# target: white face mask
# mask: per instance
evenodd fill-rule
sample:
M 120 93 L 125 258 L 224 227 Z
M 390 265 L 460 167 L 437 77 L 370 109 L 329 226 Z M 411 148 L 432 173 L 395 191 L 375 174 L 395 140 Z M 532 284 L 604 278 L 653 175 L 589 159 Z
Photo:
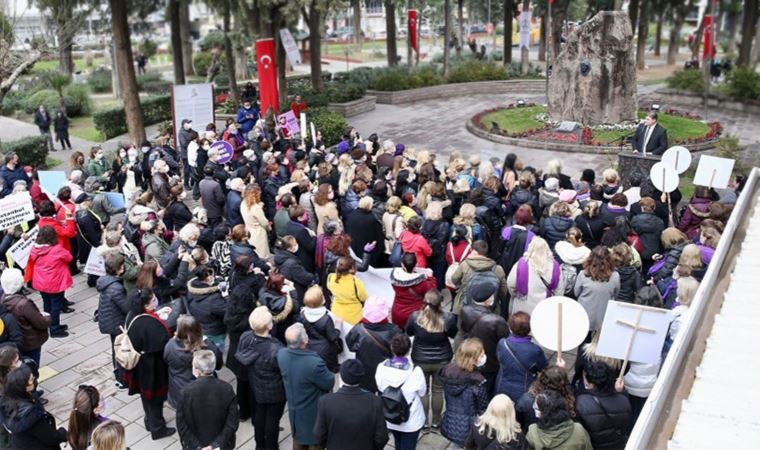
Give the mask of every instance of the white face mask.
M 122 159 L 126 157 L 127 155 L 127 153 L 125 152 L 120 152 L 120 156 Z
M 486 363 L 487 361 L 487 357 L 485 353 L 481 355 L 476 364 L 477 367 L 479 368 L 483 367 Z
M 103 157 L 104 156 L 103 153 L 97 153 L 96 155 L 96 159 L 101 160 Z
M 334 197 L 334 192 L 330 192 L 328 196 L 328 198 L 332 200 Z
M 184 200 L 186 197 L 186 192 L 182 192 L 179 197 L 180 200 Z
M 192 126 L 192 124 L 191 123 L 188 123 L 184 124 L 184 129 L 186 130 L 190 130 Z
M 210 145 L 206 145 L 202 146 L 203 149 L 207 151 L 210 149 Z

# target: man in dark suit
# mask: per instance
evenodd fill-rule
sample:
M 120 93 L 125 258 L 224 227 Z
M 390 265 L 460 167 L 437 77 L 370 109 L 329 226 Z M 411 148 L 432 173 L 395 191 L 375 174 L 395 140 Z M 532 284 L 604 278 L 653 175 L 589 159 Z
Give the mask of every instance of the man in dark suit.
M 311 273 L 315 272 L 315 257 L 316 239 L 312 231 L 303 224 L 308 222 L 308 216 L 304 208 L 299 205 L 291 205 L 288 210 L 290 219 L 284 234 L 294 236 L 298 244 L 296 254 L 306 270 Z
M 176 420 L 183 448 L 204 448 L 208 446 L 225 450 L 231 450 L 235 448 L 236 433 L 239 425 L 239 415 L 236 395 L 230 384 L 214 376 L 216 364 L 216 358 L 213 352 L 208 350 L 197 350 L 193 356 L 193 375 L 197 378 L 184 389 L 177 406 Z
M 382 399 L 359 387 L 360 382 L 365 373 L 363 364 L 358 360 L 352 359 L 346 361 L 341 365 L 340 372 L 343 385 L 336 393 L 328 394 L 320 398 L 318 406 L 318 414 L 313 433 L 323 447 L 330 449 L 382 450 L 388 441 L 388 433 L 384 416 Z
M 667 150 L 668 144 L 667 133 L 666 129 L 661 126 L 657 123 L 658 117 L 657 112 L 649 112 L 646 117 L 643 123 L 639 125 L 636 132 L 632 143 L 634 152 L 640 152 L 644 154 L 662 155 Z

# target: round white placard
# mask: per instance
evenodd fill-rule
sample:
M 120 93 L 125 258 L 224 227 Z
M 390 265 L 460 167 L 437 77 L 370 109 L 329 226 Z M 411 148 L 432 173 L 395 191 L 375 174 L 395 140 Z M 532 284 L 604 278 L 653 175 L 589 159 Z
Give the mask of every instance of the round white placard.
M 692 156 L 690 152 L 686 147 L 680 146 L 675 146 L 668 149 L 662 156 L 661 161 L 667 166 L 674 169 L 679 174 L 683 173 L 691 166 Z
M 662 162 L 658 162 L 651 167 L 650 174 L 650 179 L 655 187 L 662 192 L 669 193 L 677 189 L 679 182 L 679 176 L 676 170 Z
M 584 308 L 577 301 L 567 297 L 555 296 L 538 303 L 531 316 L 531 331 L 533 336 L 540 345 L 552 351 L 558 351 L 559 339 L 559 316 L 561 307 L 562 320 L 561 331 L 562 338 L 561 351 L 567 351 L 577 347 L 585 340 L 589 330 L 589 318 Z

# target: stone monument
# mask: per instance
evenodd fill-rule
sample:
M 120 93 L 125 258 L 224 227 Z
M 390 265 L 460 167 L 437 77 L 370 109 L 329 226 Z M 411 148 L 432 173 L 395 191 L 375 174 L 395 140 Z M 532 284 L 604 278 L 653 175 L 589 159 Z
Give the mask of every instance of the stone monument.
M 548 83 L 548 104 L 550 116 L 553 121 L 575 121 L 584 125 L 613 124 L 637 119 L 636 82 L 636 70 L 632 28 L 628 14 L 622 11 L 602 11 L 583 24 L 570 35 L 567 42 L 552 65 L 552 71 Z

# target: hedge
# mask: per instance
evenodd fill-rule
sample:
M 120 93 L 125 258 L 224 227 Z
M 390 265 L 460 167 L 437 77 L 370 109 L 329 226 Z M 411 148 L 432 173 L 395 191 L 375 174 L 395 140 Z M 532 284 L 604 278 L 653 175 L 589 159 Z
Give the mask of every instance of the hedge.
M 0 143 L 0 151 L 4 154 L 14 152 L 19 156 L 19 160 L 22 165 L 30 165 L 37 168 L 45 168 L 48 154 L 48 149 L 47 138 L 43 136 L 32 136 L 5 143 Z
M 89 115 L 92 109 L 92 104 L 87 86 L 79 84 L 74 84 L 67 86 L 64 90 L 64 102 L 68 117 L 76 117 Z M 43 89 L 27 97 L 25 101 L 24 108 L 26 113 L 31 114 L 35 112 L 40 104 L 44 105 L 48 111 L 52 113 L 60 108 L 60 99 L 58 93 L 51 89 Z
M 332 112 L 323 107 L 310 107 L 307 114 L 308 120 L 314 123 L 315 127 L 322 135 L 322 141 L 326 147 L 330 147 L 339 143 L 348 125 L 344 117 L 338 113 Z
M 115 107 L 97 112 L 93 115 L 93 120 L 96 128 L 106 139 L 110 139 L 128 132 L 125 113 L 123 107 Z M 150 125 L 171 119 L 171 104 L 170 95 L 162 95 L 141 100 L 141 104 L 143 115 L 145 125 Z

